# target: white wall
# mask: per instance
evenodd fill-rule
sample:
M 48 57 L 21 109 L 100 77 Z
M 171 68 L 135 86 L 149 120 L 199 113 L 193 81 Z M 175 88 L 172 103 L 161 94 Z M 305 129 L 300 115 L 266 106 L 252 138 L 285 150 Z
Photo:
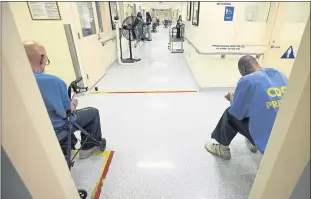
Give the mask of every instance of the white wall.
M 68 84 L 76 78 L 69 50 L 67 40 L 64 29 L 63 24 L 71 24 L 81 69 L 84 79 L 89 87 L 93 86 L 106 72 L 107 67 L 113 63 L 117 58 L 115 41 L 107 43 L 104 47 L 98 39 L 99 26 L 98 25 L 97 14 L 94 9 L 94 13 L 96 28 L 96 34 L 86 37 L 82 37 L 80 21 L 75 2 L 58 2 L 59 9 L 62 19 L 60 20 L 40 20 L 36 21 L 32 20 L 26 2 L 10 2 L 10 6 L 22 40 L 35 40 L 43 44 L 46 48 L 48 56 L 51 61 L 50 65 L 46 67 L 46 72 L 57 76 L 63 79 Z M 110 38 L 115 37 L 115 31 L 111 29 L 110 13 L 109 10 L 108 2 L 100 2 L 101 11 L 104 31 L 101 33 L 102 41 Z M 89 79 L 86 81 L 86 74 L 88 74 Z M 81 39 L 78 39 L 78 32 L 81 36 Z M 95 8 L 94 2 L 92 7 Z
M 75 199 L 79 198 L 76 188 L 56 137 L 39 90 L 26 55 L 19 33 L 8 2 L 2 3 L 2 52 L 1 63 L 2 69 L 1 73 L 3 98 L 2 99 L 2 137 L 1 144 L 24 184 L 33 198 L 37 198 L 52 199 L 56 198 L 63 199 L 68 198 Z
M 278 9 L 273 28 L 270 41 L 272 41 L 270 45 L 279 46 L 276 48 L 271 48 L 270 46 L 266 53 L 264 61 L 264 66 L 271 66 L 281 71 L 289 77 L 291 73 L 292 67 L 295 59 L 279 59 L 287 50 L 291 45 L 293 49 L 294 58 L 295 57 L 299 48 L 301 41 L 302 36 L 305 29 L 306 23 L 310 13 L 310 2 L 282 2 L 278 4 Z
M 155 18 L 158 14 L 160 21 L 160 22 L 164 21 L 164 20 L 166 16 L 171 17 L 171 10 L 169 9 L 164 9 L 162 10 L 154 10 L 154 16 Z
M 96 34 L 85 37 L 82 37 L 81 27 L 78 13 L 76 3 L 72 1 L 71 8 L 74 34 L 75 41 L 78 48 L 81 59 L 81 64 L 86 75 L 88 75 L 89 79 L 87 79 L 88 86 L 91 87 L 106 74 L 107 67 L 108 67 L 115 61 L 117 57 L 116 48 L 116 40 L 108 42 L 105 46 L 102 46 L 101 41 L 116 37 L 115 30 L 112 30 L 111 21 L 108 2 L 100 2 L 100 7 L 102 16 L 103 26 L 103 31 L 100 35 L 101 39 L 98 39 L 99 26 L 98 25 L 97 15 L 95 12 L 94 14 L 96 30 L 97 30 Z M 80 40 L 77 36 L 79 32 L 81 36 Z M 95 7 L 95 3 L 93 1 L 93 8 Z
M 237 69 L 237 63 L 240 57 L 249 53 L 252 55 L 258 54 L 264 54 L 258 60 L 262 67 L 275 67 L 289 76 L 293 63 L 294 59 L 281 59 L 282 55 L 291 44 L 296 52 L 297 52 L 306 21 L 307 17 L 310 13 L 310 9 L 300 9 L 304 7 L 309 7 L 307 2 L 303 3 L 291 2 L 292 3 L 276 2 L 224 2 L 220 4 L 216 2 L 201 2 L 200 7 L 199 26 L 193 26 L 191 21 L 186 21 L 185 36 L 188 39 L 185 43 L 185 56 L 188 62 L 190 68 L 200 88 L 221 87 L 235 87 L 240 75 Z M 234 6 L 234 13 L 232 21 L 224 21 L 225 6 Z M 222 46 L 227 45 L 239 45 L 241 49 L 218 49 L 214 45 Z M 204 54 L 213 53 L 218 53 L 218 55 L 204 55 L 198 54 L 194 48 L 188 42 L 189 40 L 198 50 Z M 231 52 L 238 52 L 240 55 L 229 55 L 222 59 L 220 54 L 227 54 Z M 270 50 L 273 44 L 281 47 Z M 184 2 L 182 7 L 186 7 L 186 2 Z M 276 43 L 272 43 L 275 39 Z
M 267 146 L 249 196 L 248 199 L 282 199 L 289 198 L 295 189 L 300 177 L 310 160 L 310 20 L 309 18 L 302 39 L 301 46 L 298 51 L 283 101 L 274 124 Z M 300 193 L 300 196 L 305 195 Z
M 246 45 L 240 49 L 240 53 L 264 53 L 269 41 L 266 36 L 267 32 L 266 25 L 266 18 L 268 14 L 270 3 L 266 2 L 230 2 L 231 6 L 234 6 L 234 12 L 233 21 L 224 21 L 225 5 L 217 5 L 217 2 L 201 2 L 200 7 L 199 26 L 193 26 L 191 21 L 187 21 L 186 16 L 184 19 L 186 26 L 185 37 L 201 52 L 209 53 L 222 52 L 237 52 L 234 50 L 218 50 L 212 45 Z M 192 71 L 200 87 L 235 87 L 240 75 L 237 69 L 237 62 L 241 55 L 233 56 L 235 55 L 228 56 L 222 60 L 220 55 L 198 55 L 194 48 L 189 45 L 185 41 L 185 56 Z M 253 13 L 253 17 L 250 17 L 248 13 Z M 254 21 L 246 21 L 248 19 L 252 18 Z M 185 10 L 186 2 L 182 6 Z M 259 59 L 259 63 L 263 60 Z
M 178 2 L 180 3 L 177 3 L 173 6 L 171 10 L 173 11 L 171 12 L 175 11 L 174 12 L 173 20 L 176 21 L 178 20 L 179 15 L 182 15 L 182 19 L 184 20 L 186 19 L 186 15 L 184 15 L 186 10 L 186 3 Z
M 39 20 L 35 21 L 31 19 L 30 13 L 26 2 L 10 2 L 9 4 L 22 41 L 29 40 L 36 40 L 41 43 L 46 47 L 47 54 L 51 62 L 49 66 L 46 67 L 46 72 L 52 74 L 56 75 L 63 79 L 67 83 L 75 79 L 75 75 L 73 66 L 71 58 L 64 29 L 63 24 L 69 23 L 71 17 L 69 12 L 68 14 L 69 3 L 65 2 L 60 2 L 58 3 L 62 19 L 63 20 L 53 20 L 47 21 Z

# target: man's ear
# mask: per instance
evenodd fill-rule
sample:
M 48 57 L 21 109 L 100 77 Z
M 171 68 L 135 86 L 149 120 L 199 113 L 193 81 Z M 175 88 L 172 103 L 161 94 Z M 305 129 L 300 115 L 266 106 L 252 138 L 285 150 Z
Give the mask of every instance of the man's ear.
M 246 74 L 246 68 L 244 66 L 240 66 L 240 70 L 242 74 Z

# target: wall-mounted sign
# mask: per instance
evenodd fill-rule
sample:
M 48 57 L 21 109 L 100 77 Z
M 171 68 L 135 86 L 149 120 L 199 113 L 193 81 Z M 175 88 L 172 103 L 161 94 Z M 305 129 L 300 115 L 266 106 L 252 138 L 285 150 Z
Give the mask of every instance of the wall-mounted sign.
M 31 17 L 32 17 L 32 20 L 61 20 L 61 18 L 58 5 L 57 2 L 27 2 Z
M 291 45 L 285 52 L 282 56 L 281 59 L 294 59 L 295 58 L 294 53 L 294 51 Z
M 213 48 L 215 48 L 215 50 L 226 50 L 237 51 L 243 48 L 245 48 L 245 45 L 212 45 Z
M 224 17 L 224 21 L 233 21 L 234 11 L 234 7 L 232 6 L 226 6 L 225 9 Z

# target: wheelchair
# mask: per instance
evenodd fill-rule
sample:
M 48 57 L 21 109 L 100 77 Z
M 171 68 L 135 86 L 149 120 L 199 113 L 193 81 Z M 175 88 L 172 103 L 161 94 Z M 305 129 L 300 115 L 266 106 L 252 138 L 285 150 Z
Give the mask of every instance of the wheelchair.
M 67 134 L 65 138 L 59 141 L 62 150 L 65 156 L 67 164 L 69 168 L 70 171 L 73 166 L 74 166 L 74 160 L 83 146 L 87 143 L 93 143 L 100 147 L 100 150 L 103 151 L 106 149 L 106 140 L 103 138 L 99 141 L 92 136 L 92 135 L 85 131 L 85 130 L 72 120 L 72 117 L 75 115 L 69 110 L 67 111 L 67 116 L 65 120 L 66 122 L 64 126 L 66 127 L 62 130 L 62 132 Z M 79 130 L 85 135 L 88 137 L 84 140 L 90 140 L 91 138 L 92 142 L 82 142 L 81 140 L 81 146 L 75 153 L 72 158 L 71 151 L 77 142 L 77 139 L 72 139 L 75 138 L 73 130 L 73 126 L 74 127 Z M 68 90 L 68 95 L 71 100 L 71 97 L 72 91 L 76 94 L 84 92 L 88 90 L 88 88 L 86 87 L 82 87 L 78 86 L 78 84 L 82 79 L 82 77 L 79 77 L 69 85 Z M 81 199 L 86 199 L 88 194 L 87 193 L 84 189 L 78 189 L 78 192 Z
M 167 28 L 171 26 L 171 21 L 169 20 L 164 20 L 163 25 L 164 23 L 164 28 Z
M 157 25 L 158 24 L 154 23 L 152 24 L 152 28 L 151 32 L 156 33 L 157 31 Z

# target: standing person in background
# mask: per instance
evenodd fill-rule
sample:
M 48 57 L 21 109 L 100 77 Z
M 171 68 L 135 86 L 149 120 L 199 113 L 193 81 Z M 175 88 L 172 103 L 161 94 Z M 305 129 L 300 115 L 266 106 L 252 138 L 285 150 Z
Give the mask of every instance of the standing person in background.
M 166 17 L 164 19 L 164 27 L 166 28 L 168 25 L 169 22 L 169 18 L 166 14 Z
M 159 15 L 157 14 L 156 18 L 157 26 L 161 25 L 160 24 Z
M 136 42 L 134 46 L 136 48 L 139 42 L 141 41 L 143 32 L 143 24 L 144 22 L 142 18 L 142 14 L 139 12 L 138 11 L 137 16 L 132 26 L 133 30 L 133 36 L 135 40 L 136 38 Z
M 181 28 L 182 24 L 183 26 L 182 16 L 180 15 L 177 21 L 176 27 L 177 29 L 177 35 L 176 36 L 179 40 L 181 37 L 181 30 L 180 32 Z
M 146 21 L 148 32 L 148 41 L 152 41 L 151 29 L 152 27 L 151 26 L 152 20 L 151 16 L 149 12 L 146 12 Z

